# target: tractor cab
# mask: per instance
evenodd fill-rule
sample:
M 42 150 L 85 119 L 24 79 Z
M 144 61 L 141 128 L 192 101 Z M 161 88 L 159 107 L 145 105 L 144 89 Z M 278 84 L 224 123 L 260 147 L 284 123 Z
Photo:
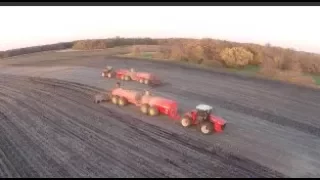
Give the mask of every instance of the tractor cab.
M 211 106 L 203 104 L 198 104 L 200 105 L 196 106 L 196 120 L 199 122 L 201 122 L 209 120 L 209 118 L 213 108 Z
M 107 72 L 111 72 L 113 69 L 113 67 L 111 66 L 106 66 L 105 71 Z

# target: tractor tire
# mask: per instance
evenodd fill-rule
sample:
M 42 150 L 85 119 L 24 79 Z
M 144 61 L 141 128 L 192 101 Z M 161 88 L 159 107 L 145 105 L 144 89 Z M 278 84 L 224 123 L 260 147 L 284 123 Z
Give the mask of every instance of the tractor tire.
M 192 124 L 192 122 L 190 118 L 188 117 L 183 117 L 180 122 L 182 126 L 186 128 L 191 126 Z
M 148 85 L 149 84 L 149 80 L 147 79 L 145 79 L 144 82 L 144 84 Z
M 143 81 L 145 80 L 141 79 L 140 78 L 139 83 L 143 84 L 145 82 Z
M 131 79 L 131 77 L 129 76 L 125 76 L 124 79 L 126 81 L 130 81 Z
M 200 130 L 203 134 L 207 135 L 212 133 L 213 129 L 213 124 L 210 122 L 205 122 L 200 125 Z
M 128 103 L 127 99 L 126 99 L 122 97 L 121 96 L 118 100 L 118 105 L 120 106 L 124 106 L 128 104 Z
M 113 104 L 117 105 L 119 100 L 118 96 L 112 96 L 111 100 Z
M 150 113 L 147 113 L 151 116 L 155 116 L 159 115 L 159 110 L 155 107 L 150 107 L 148 112 Z
M 149 110 L 149 105 L 147 104 L 143 104 L 140 109 L 140 111 L 144 114 L 148 114 Z

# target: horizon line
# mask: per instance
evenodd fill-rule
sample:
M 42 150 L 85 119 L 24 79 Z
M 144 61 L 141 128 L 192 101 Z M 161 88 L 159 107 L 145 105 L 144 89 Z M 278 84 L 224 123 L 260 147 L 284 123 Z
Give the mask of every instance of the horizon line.
M 301 52 L 320 54 L 320 52 L 314 51 L 300 50 L 302 49 L 291 47 L 287 47 L 270 43 L 270 42 L 261 43 L 257 42 L 243 41 L 239 41 L 229 40 L 211 37 L 182 37 L 176 36 L 160 37 L 140 36 L 108 36 L 110 37 L 100 38 L 74 38 L 64 41 L 56 41 L 45 43 L 40 43 L 32 45 L 26 46 L 22 46 L 14 48 L 12 48 L 1 50 L 0 48 L 0 52 L 3 52 L 15 50 L 40 46 L 43 46 L 55 44 L 73 42 L 87 40 L 95 40 L 114 39 L 118 38 L 131 39 L 158 39 L 194 39 L 198 40 L 205 39 L 210 39 L 214 40 L 231 42 L 243 44 L 252 44 L 256 45 L 265 46 L 268 44 L 272 47 L 287 49 L 290 49 L 294 51 Z

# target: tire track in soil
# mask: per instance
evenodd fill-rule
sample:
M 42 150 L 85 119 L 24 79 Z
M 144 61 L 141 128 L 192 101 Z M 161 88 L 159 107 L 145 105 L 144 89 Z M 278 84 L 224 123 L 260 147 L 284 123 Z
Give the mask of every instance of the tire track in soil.
M 8 159 L 8 166 L 5 167 L 12 168 L 11 164 L 13 164 L 14 168 L 15 169 L 12 169 L 13 174 L 11 175 L 14 175 L 18 177 L 39 177 L 39 175 L 36 171 L 28 162 L 28 161 L 22 151 L 18 148 L 17 147 L 18 145 L 14 143 L 16 142 L 11 141 L 6 130 L 3 126 L 7 120 L 8 123 L 10 121 L 6 115 L 3 114 L 5 113 L 0 112 L 1 121 L 0 122 L 2 124 L 0 127 L 0 133 L 1 151 L 5 157 L 2 159 Z M 6 177 L 2 175 L 1 175 L 1 177 Z
M 217 146 L 210 150 L 206 149 L 207 145 L 200 140 L 189 137 L 181 136 L 134 118 L 130 118 L 98 105 L 92 103 L 92 95 L 98 91 L 97 89 L 79 84 L 46 79 L 6 76 L 5 79 L 1 78 L 0 84 L 10 88 L 0 90 L 0 108 L 1 112 L 0 137 L 1 150 L 5 156 L 7 163 L 0 163 L 0 167 L 1 177 L 37 177 L 41 176 L 50 177 L 72 176 L 77 177 L 183 177 L 282 177 L 285 176 L 235 154 L 228 153 Z M 77 157 L 64 164 L 59 149 L 66 149 Z M 25 155 L 38 154 L 40 160 L 38 166 L 29 164 L 35 160 Z M 83 148 L 74 148 L 72 143 L 66 143 L 57 137 L 58 135 L 73 142 Z M 49 128 L 41 128 L 37 131 L 29 127 L 36 127 L 38 122 L 44 124 Z M 39 168 L 42 164 L 49 169 Z M 48 138 L 46 143 L 40 141 Z M 52 152 L 44 152 L 50 148 Z M 16 91 L 10 91 L 11 87 Z M 110 126 L 113 128 L 103 129 Z
M 79 137 L 81 136 L 77 135 L 77 132 L 71 131 L 62 126 L 60 128 L 61 124 L 59 125 L 55 123 L 52 123 L 56 121 L 50 121 L 46 116 L 42 115 L 43 120 L 45 120 L 45 123 L 49 124 L 49 125 L 57 127 L 55 133 L 61 133 L 66 135 L 73 136 L 77 138 L 82 141 L 88 141 L 89 144 L 90 142 L 90 148 L 94 147 L 95 145 L 91 142 L 87 140 L 87 137 Z M 21 101 L 18 103 L 24 106 L 28 107 L 28 109 L 32 111 L 32 113 L 38 114 L 42 114 L 41 112 L 36 109 L 39 108 L 41 109 L 41 107 L 39 106 L 37 107 L 36 102 L 33 103 L 33 105 L 34 107 L 29 106 L 22 101 Z M 28 102 L 32 102 L 33 100 L 34 99 L 29 99 Z M 45 104 L 41 104 L 41 106 L 45 106 Z M 76 166 L 79 164 L 73 164 Z M 48 111 L 45 113 L 48 114 Z M 54 115 L 58 115 L 57 113 Z M 52 109 L 52 107 L 49 108 Z M 63 118 L 63 117 L 64 116 L 60 117 Z M 86 161 L 84 160 L 83 160 L 84 162 Z M 81 168 L 80 165 L 79 168 Z M 31 97 L 34 98 L 36 97 Z M 123 168 L 125 168 L 124 166 Z M 65 116 L 65 113 L 64 114 Z
M 22 105 L 18 107 L 3 99 L 3 93 L 0 93 L 2 95 L 0 99 L 1 105 L 1 109 L 12 117 L 6 122 L 5 122 L 8 128 L 6 128 L 12 131 L 7 131 L 7 133 L 14 137 L 20 137 L 19 143 L 22 147 L 21 151 L 23 152 L 23 157 L 28 159 L 29 162 L 32 162 L 33 169 L 40 169 L 52 168 L 48 171 L 39 171 L 42 172 L 48 172 L 47 174 L 38 174 L 37 177 L 43 177 L 52 176 L 49 172 L 54 171 L 54 173 L 60 177 L 71 177 L 70 174 L 60 167 L 53 157 L 47 156 L 51 149 L 44 149 L 40 147 L 45 143 L 45 139 L 41 138 L 41 136 L 35 136 L 32 132 L 37 129 L 33 128 L 38 124 L 30 124 L 32 125 L 27 124 L 25 120 L 33 118 L 33 119 L 40 118 L 32 114 L 24 112 L 22 113 L 19 109 L 23 107 L 28 109 L 30 107 L 23 101 L 16 101 L 16 104 Z M 35 177 L 26 173 L 23 177 Z M 46 160 L 45 163 L 39 164 L 42 160 Z M 42 117 L 43 112 L 37 115 Z M 30 152 L 31 148 L 33 152 Z M 9 96 L 8 94 L 5 95 Z M 5 104 L 5 106 L 2 105 Z

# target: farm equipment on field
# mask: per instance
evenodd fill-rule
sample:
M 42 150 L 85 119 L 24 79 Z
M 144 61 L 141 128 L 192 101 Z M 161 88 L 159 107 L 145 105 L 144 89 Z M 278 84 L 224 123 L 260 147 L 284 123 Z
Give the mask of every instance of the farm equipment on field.
M 98 103 L 99 105 L 99 103 L 106 102 L 111 100 L 111 93 L 109 92 L 104 92 L 102 93 L 96 94 L 94 97 L 94 103 Z M 120 88 L 120 83 L 118 82 L 117 81 L 115 89 L 116 88 Z
M 125 106 L 129 104 L 132 104 L 140 108 L 140 111 L 144 114 L 152 116 L 156 116 L 161 114 L 169 116 L 171 118 L 176 119 L 178 114 L 177 113 L 177 104 L 175 101 L 167 99 L 162 97 L 152 96 L 149 91 L 143 92 L 145 93 L 142 92 L 131 90 L 120 88 L 115 88 L 111 93 L 111 99 L 112 103 L 121 106 Z
M 203 134 L 209 134 L 213 131 L 217 132 L 221 132 L 225 129 L 226 121 L 219 117 L 212 114 L 212 107 L 208 105 L 202 104 L 199 105 L 195 107 L 197 108 L 187 113 L 185 113 L 180 122 L 183 127 L 189 127 L 192 125 L 197 125 L 201 128 L 200 129 Z
M 184 127 L 189 127 L 193 125 L 197 125 L 200 127 L 200 131 L 204 134 L 209 134 L 213 132 L 223 132 L 226 123 L 223 119 L 212 114 L 212 107 L 207 105 L 202 104 L 197 106 L 196 109 L 184 114 L 182 119 L 178 112 L 178 105 L 176 101 L 168 99 L 161 97 L 151 95 L 149 91 L 142 92 L 133 90 L 125 89 L 121 88 L 119 84 L 117 84 L 117 87 L 111 91 L 108 95 L 101 96 L 102 99 L 107 101 L 111 100 L 112 103 L 119 106 L 125 106 L 129 104 L 132 104 L 140 108 L 140 111 L 144 114 L 152 116 L 156 116 L 161 114 L 165 115 L 174 120 L 179 121 L 180 119 L 180 124 Z M 96 99 L 95 100 L 96 103 L 103 102 Z M 96 98 L 101 98 L 98 94 Z
M 109 101 L 110 99 L 110 95 L 107 93 L 98 93 L 100 94 L 96 94 L 94 98 L 94 102 L 96 103 L 100 103 L 105 101 Z
M 121 69 L 115 70 L 111 66 L 107 66 L 107 68 L 103 70 L 102 75 L 102 77 L 113 78 L 115 78 L 127 81 L 137 81 L 142 84 L 151 85 L 160 85 L 161 83 L 161 82 L 154 74 L 147 72 L 134 72 L 136 71 L 132 68 L 129 70 L 125 69 Z

